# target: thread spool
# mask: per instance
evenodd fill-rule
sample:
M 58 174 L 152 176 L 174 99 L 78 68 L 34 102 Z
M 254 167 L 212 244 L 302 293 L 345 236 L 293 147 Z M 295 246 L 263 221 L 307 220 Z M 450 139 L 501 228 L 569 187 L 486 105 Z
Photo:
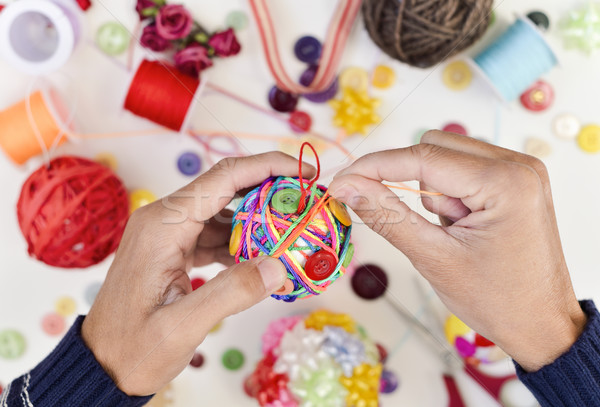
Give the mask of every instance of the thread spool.
M 175 131 L 180 131 L 185 128 L 190 118 L 196 96 L 200 86 L 200 80 L 180 72 L 174 65 L 161 61 L 151 61 L 144 59 L 139 66 L 131 82 L 124 104 L 125 109 L 136 115 Z
M 36 91 L 25 99 L 0 112 L 0 146 L 11 160 L 18 165 L 24 164 L 27 160 L 63 143 L 71 129 L 68 124 L 68 113 L 62 98 L 56 90 L 51 87 Z
M 57 70 L 65 64 L 73 52 L 80 37 L 80 30 L 81 26 L 78 12 L 71 4 L 57 0 L 20 0 L 7 5 L 0 15 L 0 54 L 2 58 L 22 72 L 34 75 L 46 74 Z
M 493 43 L 473 59 L 473 65 L 482 75 L 500 97 L 506 101 L 514 101 L 537 80 L 544 74 L 551 70 L 558 62 L 554 53 L 540 31 L 528 19 L 520 17 Z

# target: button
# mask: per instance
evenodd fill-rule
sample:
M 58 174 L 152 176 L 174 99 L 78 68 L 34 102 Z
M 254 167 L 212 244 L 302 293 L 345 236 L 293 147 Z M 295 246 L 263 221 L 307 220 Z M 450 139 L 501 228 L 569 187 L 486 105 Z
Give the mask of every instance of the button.
M 348 227 L 348 226 L 352 225 L 352 221 L 350 216 L 344 204 L 341 203 L 337 200 L 331 197 L 328 202 L 328 206 L 331 212 L 336 219 L 343 225 Z
M 388 370 L 383 370 L 381 375 L 380 382 L 380 392 L 385 394 L 389 394 L 394 392 L 399 386 L 399 381 L 396 375 L 392 372 Z
M 374 68 L 372 82 L 373 86 L 380 89 L 385 89 L 389 88 L 393 86 L 396 80 L 396 76 L 395 72 L 391 67 L 384 65 L 379 65 Z
M 241 30 L 245 29 L 248 25 L 248 17 L 243 11 L 235 10 L 229 13 L 226 17 L 226 28 L 232 28 L 237 31 L 237 30 Z
M 192 290 L 195 290 L 199 288 L 207 282 L 204 279 L 200 278 L 193 278 L 191 281 Z
M 353 244 L 351 242 L 348 247 L 347 251 L 342 264 L 343 267 L 346 268 L 349 266 L 353 258 L 354 253 L 355 249 Z
M 540 11 L 533 11 L 527 14 L 527 18 L 537 26 L 540 30 L 545 31 L 549 29 L 550 25 L 550 21 L 547 15 L 544 13 Z
M 97 162 L 112 170 L 112 171 L 116 171 L 118 167 L 118 163 L 114 155 L 113 155 L 109 153 L 101 153 L 97 155 L 96 154 L 95 161 Z
M 450 315 L 447 319 L 444 325 L 444 331 L 447 341 L 452 345 L 454 345 L 456 338 L 464 335 L 472 331 L 472 330 L 457 317 L 454 315 Z
M 219 321 L 215 326 L 213 326 L 209 332 L 210 333 L 215 333 L 219 331 L 222 327 L 223 325 L 223 321 Z
M 26 343 L 25 339 L 21 333 L 14 330 L 9 329 L 7 330 L 0 331 L 0 358 L 9 359 L 14 359 L 18 358 L 24 354 L 26 347 Z
M 95 282 L 89 285 L 88 285 L 85 291 L 84 296 L 87 303 L 90 307 L 92 306 L 99 291 L 103 283 L 99 282 Z
M 285 113 L 294 111 L 298 102 L 298 96 L 284 91 L 275 86 L 271 88 L 268 97 L 269 103 L 274 110 Z
M 329 252 L 324 250 L 319 250 L 311 255 L 306 261 L 305 270 L 307 277 L 314 281 L 320 281 L 326 279 L 334 272 L 337 265 L 337 261 L 336 256 Z
M 594 153 L 600 151 L 600 126 L 596 125 L 587 125 L 582 128 L 577 138 L 577 142 L 580 148 L 585 151 L 590 153 Z
M 339 86 L 339 82 L 337 78 L 331 84 L 326 90 L 320 92 L 304 94 L 303 97 L 310 101 L 314 103 L 323 103 L 334 98 L 338 92 Z M 317 72 L 318 66 L 312 65 L 307 68 L 302 74 L 299 80 L 299 83 L 304 86 L 310 86 Z
M 362 92 L 367 90 L 369 81 L 368 73 L 364 69 L 356 67 L 350 67 L 343 70 L 339 76 L 339 86 L 343 88 L 349 88 L 357 92 Z
M 556 117 L 553 122 L 553 126 L 554 134 L 558 137 L 562 139 L 568 140 L 572 140 L 576 138 L 579 133 L 581 129 L 581 125 L 578 119 L 573 115 L 568 113 L 564 113 Z
M 148 190 L 143 189 L 139 189 L 131 192 L 129 196 L 130 200 L 130 213 L 132 213 L 136 210 L 155 201 L 156 201 L 156 197 L 153 193 Z
M 45 315 L 42 319 L 41 323 L 42 329 L 45 333 L 51 336 L 56 336 L 61 334 L 64 332 L 66 325 L 65 321 L 63 317 L 54 313 L 50 313 Z
M 533 137 L 531 137 L 526 140 L 525 147 L 525 153 L 532 156 L 542 159 L 550 156 L 552 152 L 552 148 L 550 144 L 545 140 Z
M 307 113 L 302 111 L 295 111 L 292 112 L 288 121 L 292 130 L 297 133 L 305 133 L 310 131 L 312 124 L 312 120 L 311 116 Z
M 352 288 L 356 295 L 367 300 L 372 300 L 378 298 L 383 295 L 386 291 L 388 283 L 388 278 L 385 272 L 379 267 L 372 264 L 368 264 L 357 268 L 351 280 Z
M 491 347 L 496 345 L 491 341 L 477 333 L 476 332 L 475 341 L 475 345 L 478 347 Z
M 240 222 L 239 221 L 233 229 L 229 245 L 229 252 L 231 256 L 235 256 L 240 245 L 242 237 L 243 227 L 242 223 Z
M 471 343 L 462 337 L 457 337 L 454 345 L 459 355 L 464 358 L 470 357 L 474 355 L 476 351 L 476 347 Z
M 283 286 L 278 290 L 273 293 L 275 295 L 281 295 L 279 296 L 287 295 L 291 294 L 294 291 L 295 287 L 293 281 L 288 278 L 285 282 Z
M 321 42 L 317 39 L 311 36 L 304 36 L 299 39 L 296 43 L 294 47 L 294 52 L 296 56 L 300 61 L 311 64 L 316 63 L 320 59 L 322 48 Z
M 99 48 L 105 53 L 109 55 L 120 55 L 128 49 L 130 40 L 129 34 L 126 28 L 122 25 L 116 22 L 107 22 L 100 26 L 96 35 L 96 42 Z
M 223 354 L 222 358 L 222 362 L 225 367 L 229 370 L 237 370 L 241 368 L 244 364 L 245 358 L 243 354 L 240 350 L 232 348 L 228 350 Z
M 287 188 L 289 189 L 283 189 L 279 191 L 274 194 L 271 200 L 271 204 L 272 208 L 279 212 L 283 214 L 287 214 L 296 213 L 298 209 L 301 192 L 296 189 Z
M 74 299 L 67 296 L 65 296 L 58 299 L 55 303 L 55 310 L 57 314 L 66 317 L 70 316 L 74 314 L 76 310 L 76 303 Z
M 193 152 L 185 152 L 178 157 L 177 164 L 178 168 L 181 173 L 187 176 L 191 176 L 196 175 L 200 172 L 201 168 L 201 159 L 199 155 Z
M 197 352 L 195 352 L 192 359 L 189 364 L 193 367 L 195 368 L 199 368 L 203 366 L 204 362 L 204 357 L 201 353 Z
M 376 343 L 376 347 L 378 351 L 379 355 L 379 361 L 381 364 L 385 364 L 387 360 L 389 354 L 387 350 L 382 344 L 378 343 Z
M 465 136 L 468 136 L 468 133 L 465 127 L 458 123 L 447 123 L 442 129 L 442 131 L 446 132 L 453 133 Z
M 554 93 L 552 87 L 546 82 L 541 80 L 536 82 L 521 95 L 520 99 L 523 106 L 530 111 L 542 111 L 550 107 L 554 99 Z
M 470 84 L 472 80 L 472 72 L 469 66 L 463 61 L 457 61 L 450 63 L 444 68 L 442 76 L 443 83 L 450 89 L 453 90 L 458 91 L 466 89 Z

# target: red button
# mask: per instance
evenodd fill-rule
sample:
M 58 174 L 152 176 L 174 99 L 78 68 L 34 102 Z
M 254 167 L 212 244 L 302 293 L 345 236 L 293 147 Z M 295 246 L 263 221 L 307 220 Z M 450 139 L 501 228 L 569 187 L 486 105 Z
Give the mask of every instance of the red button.
M 465 136 L 468 136 L 468 133 L 465 127 L 458 123 L 447 123 L 442 129 L 442 131 L 447 132 L 453 133 Z
M 305 133 L 311 130 L 312 121 L 311 116 L 307 113 L 302 111 L 295 111 L 290 115 L 289 122 L 290 126 L 293 131 L 297 133 Z
M 554 97 L 554 93 L 552 87 L 547 82 L 540 80 L 535 83 L 521 95 L 520 99 L 523 106 L 530 111 L 542 111 L 548 108 L 553 103 Z
M 327 278 L 333 273 L 337 264 L 336 257 L 331 253 L 324 250 L 321 250 L 316 252 L 308 258 L 305 268 L 306 275 L 312 280 L 319 281 Z
M 201 368 L 204 363 L 204 357 L 201 353 L 197 352 L 196 352 L 190 362 L 190 366 L 197 368 Z
M 64 332 L 66 325 L 64 318 L 57 314 L 53 313 L 49 313 L 43 317 L 41 324 L 44 332 L 51 336 L 56 336 L 61 334 Z
M 193 290 L 195 290 L 205 284 L 205 280 L 201 278 L 193 278 L 191 281 L 191 285 Z

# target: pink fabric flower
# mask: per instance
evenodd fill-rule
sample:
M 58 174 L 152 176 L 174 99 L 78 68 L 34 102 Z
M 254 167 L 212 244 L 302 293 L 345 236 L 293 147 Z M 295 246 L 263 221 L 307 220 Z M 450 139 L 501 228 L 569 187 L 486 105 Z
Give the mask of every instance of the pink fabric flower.
M 166 5 L 159 9 L 158 14 L 156 17 L 156 25 L 158 32 L 164 39 L 171 40 L 181 39 L 187 37 L 191 32 L 193 25 L 193 20 L 191 14 L 181 5 Z
M 141 36 L 140 42 L 143 47 L 148 48 L 152 50 L 157 52 L 161 52 L 167 49 L 171 46 L 171 43 L 158 34 L 157 28 L 154 24 L 150 24 L 145 27 Z
M 151 17 L 143 14 L 143 10 L 148 9 L 155 8 L 157 4 L 153 2 L 155 1 L 149 0 L 137 0 L 136 9 L 137 12 L 139 16 L 140 20 L 144 20 L 148 18 L 150 18 Z
M 208 43 L 215 51 L 216 55 L 222 57 L 226 57 L 238 54 L 242 48 L 238 42 L 233 30 L 231 28 L 225 31 L 219 32 L 212 35 L 208 42 Z
M 292 329 L 297 323 L 303 319 L 303 316 L 294 316 L 290 317 L 285 317 L 271 322 L 265 331 L 262 338 L 262 350 L 265 355 L 273 351 L 274 349 L 279 347 L 282 337 L 285 332 Z
M 208 53 L 208 50 L 200 44 L 192 44 L 186 48 L 177 52 L 174 57 L 174 61 L 177 68 L 182 72 L 191 76 L 198 77 L 201 71 L 213 65 Z

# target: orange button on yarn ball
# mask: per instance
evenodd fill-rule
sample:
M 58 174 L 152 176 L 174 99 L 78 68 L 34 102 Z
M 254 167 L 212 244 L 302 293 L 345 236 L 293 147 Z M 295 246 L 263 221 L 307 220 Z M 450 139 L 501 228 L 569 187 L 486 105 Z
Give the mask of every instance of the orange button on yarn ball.
M 352 222 L 351 218 L 345 206 L 337 200 L 331 197 L 327 205 L 336 219 L 345 226 L 351 226 Z
M 234 256 L 236 253 L 239 247 L 242 238 L 243 226 L 240 222 L 234 227 L 230 240 L 229 247 L 229 251 L 230 255 Z

